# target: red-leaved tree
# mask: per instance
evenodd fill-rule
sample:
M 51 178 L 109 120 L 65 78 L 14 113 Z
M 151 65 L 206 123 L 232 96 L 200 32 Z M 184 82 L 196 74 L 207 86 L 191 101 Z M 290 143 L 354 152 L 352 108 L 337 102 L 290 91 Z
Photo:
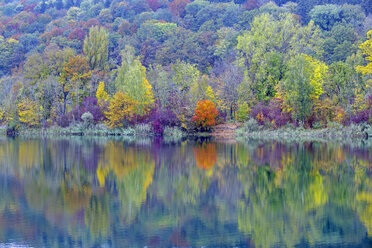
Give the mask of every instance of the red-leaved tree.
M 208 100 L 198 101 L 195 111 L 195 116 L 194 114 L 192 121 L 196 122 L 197 126 L 203 130 L 208 130 L 217 123 L 215 121 L 215 117 L 217 117 L 218 113 L 218 111 L 215 105 L 212 101 Z

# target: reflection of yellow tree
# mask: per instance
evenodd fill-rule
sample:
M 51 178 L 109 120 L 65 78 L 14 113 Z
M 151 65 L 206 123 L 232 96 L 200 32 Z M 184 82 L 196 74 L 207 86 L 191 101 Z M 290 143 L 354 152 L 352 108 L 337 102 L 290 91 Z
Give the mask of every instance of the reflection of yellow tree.
M 366 226 L 369 238 L 370 237 L 372 237 L 372 180 L 368 178 L 366 178 L 364 182 L 365 186 L 365 190 L 362 191 L 357 193 L 356 197 L 357 203 L 357 212 L 359 213 L 359 217 L 362 223 Z
M 27 168 L 30 168 L 36 166 L 40 166 L 42 162 L 42 157 L 41 144 L 39 140 L 21 140 L 23 141 L 19 141 L 19 151 L 18 155 L 19 159 L 18 161 L 20 166 Z
M 216 148 L 214 143 L 203 143 L 203 144 L 199 146 L 193 147 L 194 156 L 195 156 L 196 163 L 199 168 L 207 170 L 213 168 L 217 161 L 217 155 Z
M 103 159 L 99 162 L 99 166 L 97 169 L 97 176 L 101 186 L 105 185 L 105 179 L 109 174 L 111 170 L 116 177 L 120 201 L 122 205 L 122 217 L 125 222 L 131 222 L 135 217 L 141 205 L 146 199 L 147 193 L 147 189 L 152 182 L 155 164 L 154 160 L 153 160 L 149 151 L 136 149 L 135 147 L 123 147 L 123 143 L 119 142 L 108 142 L 105 146 Z
M 306 210 L 315 209 L 319 207 L 324 205 L 327 201 L 328 199 L 328 195 L 324 187 L 322 174 L 321 176 L 318 171 L 317 171 L 313 177 L 312 175 L 312 180 L 308 187 L 308 192 L 305 197 L 306 205 Z

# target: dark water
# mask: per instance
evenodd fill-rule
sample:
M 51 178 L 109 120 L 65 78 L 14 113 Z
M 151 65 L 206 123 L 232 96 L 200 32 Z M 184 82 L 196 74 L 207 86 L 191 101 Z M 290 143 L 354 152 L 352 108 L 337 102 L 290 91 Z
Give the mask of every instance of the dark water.
M 355 144 L 345 145 L 318 143 L 287 144 L 274 142 L 261 143 L 229 144 L 195 141 L 166 144 L 159 141 L 142 140 L 134 142 L 104 138 L 86 138 L 70 137 L 47 139 L 0 139 L 0 246 L 65 247 L 269 247 L 372 247 L 372 149 Z

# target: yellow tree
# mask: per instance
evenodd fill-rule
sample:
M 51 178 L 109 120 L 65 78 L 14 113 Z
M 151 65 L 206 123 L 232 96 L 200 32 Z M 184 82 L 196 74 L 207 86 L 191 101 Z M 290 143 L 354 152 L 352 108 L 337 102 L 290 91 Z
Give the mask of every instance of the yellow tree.
M 40 108 L 36 102 L 25 98 L 26 99 L 22 99 L 18 105 L 18 109 L 17 110 L 20 122 L 25 124 L 29 126 L 30 127 L 37 126 L 40 124 L 41 116 L 40 112 Z
M 365 66 L 357 66 L 356 70 L 360 72 L 365 75 L 372 75 L 372 30 L 370 30 L 367 34 L 368 40 L 363 43 L 359 46 L 363 53 L 366 57 L 367 65 Z M 372 81 L 370 78 L 369 82 L 371 82 Z
M 122 127 L 125 121 L 130 121 L 133 117 L 135 113 L 135 111 L 134 111 L 137 107 L 137 102 L 130 97 L 126 95 L 122 92 L 118 91 L 114 96 L 110 103 L 108 107 L 108 111 L 104 112 L 107 119 L 106 124 L 110 126 L 112 128 L 118 127 Z
M 109 96 L 105 90 L 104 87 L 104 82 L 100 81 L 102 82 L 99 82 L 99 86 L 98 86 L 96 94 L 96 98 L 98 99 L 98 105 L 101 107 L 105 106 L 106 102 L 109 100 Z

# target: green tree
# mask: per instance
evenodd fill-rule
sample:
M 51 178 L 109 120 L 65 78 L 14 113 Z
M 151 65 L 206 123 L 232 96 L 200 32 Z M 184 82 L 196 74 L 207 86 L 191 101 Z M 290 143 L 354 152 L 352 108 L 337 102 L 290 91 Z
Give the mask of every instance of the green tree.
M 323 92 L 323 85 L 327 71 L 327 67 L 323 63 L 303 54 L 299 54 L 291 59 L 288 65 L 288 69 L 283 82 L 283 87 L 287 94 L 289 103 L 293 107 L 294 113 L 293 113 L 295 121 L 300 120 L 304 123 L 307 117 L 311 116 L 312 112 L 313 102 L 318 99 Z
M 88 62 L 90 66 L 93 70 L 103 70 L 107 69 L 108 51 L 108 34 L 106 29 L 98 26 L 95 26 L 90 28 L 89 32 L 89 36 L 85 38 L 83 46 L 83 50 L 87 58 Z
M 146 78 L 146 71 L 145 67 L 141 64 L 140 60 L 134 55 L 134 48 L 129 46 L 125 46 L 127 47 L 122 51 L 121 55 L 122 59 L 122 63 L 117 72 L 117 76 L 115 82 L 116 88 L 121 91 L 132 99 L 138 103 L 138 107 L 135 113 L 140 116 L 145 115 L 152 107 L 154 100 L 151 86 Z
M 300 22 L 291 14 L 288 13 L 284 14 L 280 14 L 278 19 L 271 15 L 267 14 L 262 14 L 254 19 L 250 30 L 237 37 L 238 43 L 236 47 L 239 53 L 239 59 L 240 63 L 246 70 L 245 74 L 250 88 L 259 100 L 266 100 L 275 95 L 275 87 L 284 74 L 285 70 L 285 63 L 294 55 L 301 53 L 305 53 L 311 55 L 319 55 L 321 52 L 319 45 L 321 41 L 319 29 L 311 22 L 305 26 L 301 26 Z

